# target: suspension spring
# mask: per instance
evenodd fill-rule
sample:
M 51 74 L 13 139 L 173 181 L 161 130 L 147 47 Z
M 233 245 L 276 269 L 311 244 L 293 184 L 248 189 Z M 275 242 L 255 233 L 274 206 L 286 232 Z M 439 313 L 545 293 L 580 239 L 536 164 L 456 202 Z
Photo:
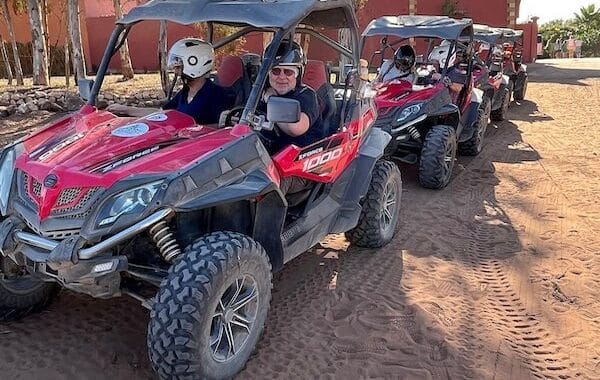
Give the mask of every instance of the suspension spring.
M 181 254 L 181 250 L 179 245 L 170 229 L 166 222 L 167 221 L 161 221 L 152 227 L 149 232 L 158 248 L 161 254 L 165 261 L 170 262 L 177 256 Z
M 421 140 L 421 136 L 419 132 L 414 126 L 410 126 L 408 129 L 408 131 L 411 137 L 416 140 L 419 141 Z

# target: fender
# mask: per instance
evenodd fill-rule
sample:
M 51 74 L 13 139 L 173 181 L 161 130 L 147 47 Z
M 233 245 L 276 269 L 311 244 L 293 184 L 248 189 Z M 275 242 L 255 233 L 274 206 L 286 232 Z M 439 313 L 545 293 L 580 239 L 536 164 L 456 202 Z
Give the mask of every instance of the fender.
M 361 210 L 360 201 L 367 193 L 371 181 L 372 171 L 376 163 L 383 155 L 385 149 L 392 137 L 386 132 L 378 128 L 372 128 L 359 150 L 359 155 L 336 182 L 333 187 L 332 192 L 337 193 L 342 201 L 340 210 L 335 221 L 331 227 L 330 233 L 339 233 L 347 231 L 357 225 Z

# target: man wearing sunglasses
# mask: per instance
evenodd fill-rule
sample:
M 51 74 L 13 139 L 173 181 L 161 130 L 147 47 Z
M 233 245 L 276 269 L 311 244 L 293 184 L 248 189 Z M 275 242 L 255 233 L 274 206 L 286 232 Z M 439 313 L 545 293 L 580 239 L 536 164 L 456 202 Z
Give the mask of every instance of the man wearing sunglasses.
M 269 150 L 274 154 L 283 148 L 292 144 L 302 147 L 309 145 L 324 138 L 321 116 L 315 91 L 309 87 L 301 83 L 302 74 L 306 61 L 302 49 L 296 42 L 285 40 L 280 45 L 276 54 L 275 65 L 270 71 L 268 85 L 258 106 L 259 110 L 266 112 L 266 104 L 270 96 L 275 96 L 298 100 L 300 104 L 301 113 L 300 120 L 295 123 L 277 123 L 275 131 L 267 135 L 273 142 Z

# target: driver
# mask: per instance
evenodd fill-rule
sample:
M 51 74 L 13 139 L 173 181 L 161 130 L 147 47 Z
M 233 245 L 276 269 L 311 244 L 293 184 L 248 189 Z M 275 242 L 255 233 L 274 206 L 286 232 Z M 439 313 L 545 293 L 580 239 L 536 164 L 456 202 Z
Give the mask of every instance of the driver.
M 448 59 L 448 70 L 444 79 L 447 83 L 450 90 L 455 94 L 460 93 L 467 80 L 467 72 L 460 67 L 464 59 L 464 53 L 462 49 L 458 49 L 448 57 L 448 52 L 451 47 L 449 43 L 442 43 L 441 45 L 434 48 L 429 55 L 429 61 L 434 61 L 438 62 L 440 66 L 440 70 L 442 70 Z M 435 81 L 442 79 L 440 73 L 436 73 L 431 76 Z
M 225 97 L 223 89 L 207 78 L 213 69 L 214 61 L 214 51 L 211 44 L 200 39 L 194 38 L 187 38 L 177 41 L 171 48 L 168 55 L 168 67 L 181 77 L 184 87 L 169 101 L 161 108 L 165 110 L 173 109 L 193 117 L 197 123 L 203 125 L 219 123 L 219 117 L 225 106 L 223 101 Z M 111 112 L 131 116 L 141 117 L 157 111 L 157 109 L 132 107 L 114 104 L 106 109 Z
M 285 40 L 280 45 L 276 53 L 275 64 L 268 73 L 268 84 L 258 105 L 257 109 L 266 113 L 268 100 L 271 96 L 275 96 L 298 100 L 300 104 L 301 115 L 299 121 L 295 123 L 277 123 L 275 131 L 266 134 L 274 143 L 269 149 L 274 153 L 291 144 L 301 147 L 307 146 L 324 138 L 321 116 L 315 91 L 301 82 L 302 75 L 306 61 L 302 48 L 295 41 Z
M 416 77 L 414 71 L 416 60 L 416 55 L 412 46 L 408 45 L 403 45 L 396 50 L 393 60 L 388 60 L 384 61 L 379 71 L 376 82 L 382 82 L 386 83 L 395 80 L 404 80 L 414 84 Z

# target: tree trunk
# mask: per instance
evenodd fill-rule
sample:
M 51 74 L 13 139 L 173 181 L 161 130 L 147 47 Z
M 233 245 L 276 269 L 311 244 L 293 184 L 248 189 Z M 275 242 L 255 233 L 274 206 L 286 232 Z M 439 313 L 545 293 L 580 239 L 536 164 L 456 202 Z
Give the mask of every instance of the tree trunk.
M 123 80 L 133 79 L 134 75 L 129 52 L 127 40 L 126 39 L 120 50 L 120 56 L 122 68 Z M 122 16 L 121 0 L 113 0 L 115 11 L 115 15 L 116 21 L 121 20 Z
M 163 20 L 160 23 L 160 27 L 158 49 L 158 54 L 160 65 L 161 84 L 165 96 L 168 96 L 169 87 L 170 87 L 168 71 L 167 70 L 167 22 Z
M 86 76 L 85 59 L 83 52 L 82 45 L 80 27 L 80 21 L 79 14 L 80 16 L 79 0 L 67 0 L 68 26 L 68 33 L 70 37 L 71 55 L 73 62 L 76 84 L 78 79 L 85 79 Z
M 47 58 L 49 70 L 49 76 L 51 69 L 51 56 L 49 35 L 48 28 L 48 9 L 47 0 L 40 0 L 40 12 L 42 24 L 42 30 L 45 37 L 46 37 L 45 42 L 46 46 Z
M 33 85 L 49 85 L 48 66 L 46 44 L 46 37 L 43 32 L 40 10 L 39 4 L 37 0 L 28 0 L 28 4 L 29 18 L 31 26 L 32 36 L 33 80 Z
M 0 3 L 2 7 L 2 12 L 4 16 L 4 20 L 6 24 L 12 49 L 14 61 L 14 65 L 16 80 L 18 86 L 23 86 L 23 73 L 16 41 L 11 18 L 9 11 L 8 4 L 8 0 L 0 0 Z
M 70 88 L 70 60 L 69 53 L 70 49 L 69 36 L 67 35 L 65 36 L 64 47 L 64 52 L 65 82 L 66 88 Z
M 0 48 L 2 56 L 2 57 L 4 63 L 8 81 L 8 86 L 12 85 L 13 79 L 13 75 L 7 52 L 4 43 L 2 36 L 0 36 Z

